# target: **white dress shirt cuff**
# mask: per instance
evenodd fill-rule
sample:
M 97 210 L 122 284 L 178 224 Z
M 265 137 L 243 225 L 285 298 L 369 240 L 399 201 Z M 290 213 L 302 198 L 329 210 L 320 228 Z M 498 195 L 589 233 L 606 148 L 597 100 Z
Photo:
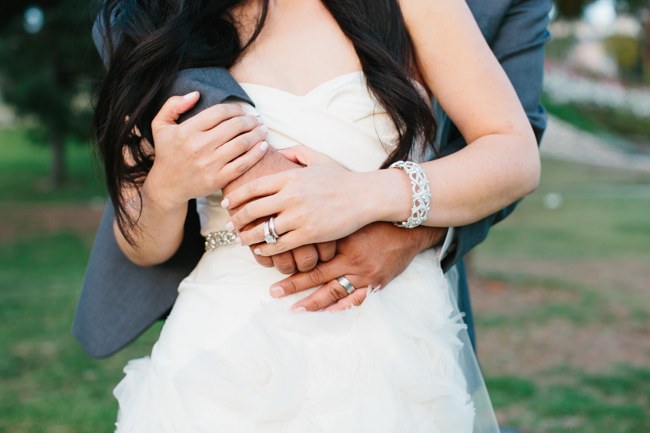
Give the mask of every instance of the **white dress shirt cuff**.
M 454 242 L 455 231 L 454 227 L 449 227 L 444 241 L 438 253 L 438 258 L 440 262 L 445 259 L 453 242 Z

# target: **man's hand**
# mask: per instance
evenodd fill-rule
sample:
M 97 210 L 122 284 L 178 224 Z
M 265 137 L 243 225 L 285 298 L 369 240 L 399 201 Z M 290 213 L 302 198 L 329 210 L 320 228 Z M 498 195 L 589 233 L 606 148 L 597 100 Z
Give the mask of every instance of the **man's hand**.
M 313 311 L 322 310 L 342 310 L 362 303 L 366 297 L 368 288 L 383 287 L 402 272 L 419 252 L 442 242 L 447 232 L 447 228 L 420 227 L 413 229 L 400 228 L 388 223 L 380 222 L 371 224 L 336 242 L 336 255 L 332 260 L 319 264 L 312 270 L 295 274 L 271 286 L 271 295 L 275 297 L 284 296 L 322 285 L 319 289 L 306 298 L 294 304 L 293 309 Z M 344 275 L 356 289 L 350 296 L 336 279 Z
M 303 272 L 310 271 L 316 266 L 319 261 L 326 262 L 334 257 L 336 250 L 336 242 L 327 242 L 314 245 L 308 245 L 302 246 L 293 250 L 269 257 L 265 257 L 255 254 L 253 254 L 257 262 L 266 267 L 271 267 L 275 266 L 279 271 L 285 274 L 292 274 L 298 271 Z M 249 182 L 259 177 L 292 169 L 301 168 L 301 165 L 291 161 L 270 147 L 262 159 L 249 170 L 223 188 L 223 192 L 224 196 L 236 188 Z M 255 245 L 251 245 L 251 250 L 255 249 Z

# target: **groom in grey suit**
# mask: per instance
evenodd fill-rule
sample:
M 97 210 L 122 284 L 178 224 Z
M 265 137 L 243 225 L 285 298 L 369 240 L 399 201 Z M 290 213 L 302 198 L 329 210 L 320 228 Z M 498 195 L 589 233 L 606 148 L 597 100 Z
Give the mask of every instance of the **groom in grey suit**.
M 72 330 L 84 349 L 93 357 L 109 356 L 127 345 L 157 320 L 164 317 L 174 303 L 178 284 L 197 263 L 203 251 L 203 240 L 199 234 L 198 218 L 190 205 L 183 243 L 173 258 L 164 264 L 149 268 L 140 268 L 129 261 L 120 251 L 113 234 L 113 209 L 109 202 L 104 213 L 92 251 Z M 546 126 L 546 116 L 540 104 L 542 88 L 544 46 L 549 37 L 547 27 L 551 0 L 467 0 L 469 5 L 487 41 L 512 82 L 539 141 Z M 355 269 L 357 286 L 384 284 L 403 270 L 402 259 L 415 256 L 413 249 L 440 245 L 448 232 L 444 229 L 411 232 L 406 236 L 404 229 L 390 230 L 377 226 L 363 229 L 338 243 L 336 256 L 327 265 L 320 263 L 312 271 L 295 273 L 284 288 L 293 292 L 326 283 Z M 456 275 L 458 300 L 473 339 L 472 316 L 463 258 L 472 248 L 484 240 L 491 226 L 507 217 L 514 210 L 515 204 L 471 225 L 455 228 L 449 238 L 451 242 L 442 260 L 443 269 Z M 211 105 L 234 99 L 253 103 L 227 72 L 219 67 L 181 71 L 172 94 L 185 94 L 198 89 L 202 96 L 193 113 Z M 439 107 L 436 113 L 439 125 L 439 152 L 441 158 L 467 146 L 458 130 Z M 370 246 L 379 240 L 381 245 L 391 245 L 391 253 L 383 254 Z M 101 40 L 96 39 L 101 53 Z M 296 270 L 290 266 L 284 272 Z

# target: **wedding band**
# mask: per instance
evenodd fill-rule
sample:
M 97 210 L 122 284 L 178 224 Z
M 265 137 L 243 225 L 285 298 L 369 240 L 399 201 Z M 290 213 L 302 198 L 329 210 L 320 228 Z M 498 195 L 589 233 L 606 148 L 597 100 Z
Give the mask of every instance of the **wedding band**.
M 274 223 L 274 217 L 272 217 L 268 220 L 269 230 L 270 234 L 277 240 L 280 236 L 277 234 Z
M 271 219 L 265 222 L 264 221 L 263 227 L 264 235 L 264 239 L 267 244 L 276 244 L 278 237 L 272 233 L 271 234 L 270 226 L 270 222 L 272 218 Z
M 348 279 L 344 276 L 341 276 L 337 278 L 337 282 L 344 288 L 348 295 L 352 294 L 355 290 L 355 288 Z

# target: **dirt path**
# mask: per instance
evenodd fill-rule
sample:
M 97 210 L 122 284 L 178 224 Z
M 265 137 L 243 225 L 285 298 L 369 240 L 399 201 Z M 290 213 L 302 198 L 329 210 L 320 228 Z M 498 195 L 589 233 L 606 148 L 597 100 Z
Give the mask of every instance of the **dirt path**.
M 530 376 L 566 367 L 590 373 L 603 373 L 620 364 L 633 365 L 646 368 L 650 363 L 650 298 L 649 294 L 650 269 L 644 261 L 635 259 L 574 262 L 574 263 L 522 260 L 505 264 L 497 260 L 477 260 L 476 268 L 513 276 L 513 268 L 524 282 L 513 283 L 474 277 L 471 281 L 473 306 L 478 325 L 479 354 L 486 371 L 493 375 L 506 374 Z
M 21 238 L 45 235 L 67 230 L 77 232 L 92 240 L 100 219 L 103 209 L 100 207 L 87 204 L 52 204 L 36 203 L 32 204 L 16 203 L 3 203 L 3 208 L 0 214 L 0 242 L 12 242 Z

